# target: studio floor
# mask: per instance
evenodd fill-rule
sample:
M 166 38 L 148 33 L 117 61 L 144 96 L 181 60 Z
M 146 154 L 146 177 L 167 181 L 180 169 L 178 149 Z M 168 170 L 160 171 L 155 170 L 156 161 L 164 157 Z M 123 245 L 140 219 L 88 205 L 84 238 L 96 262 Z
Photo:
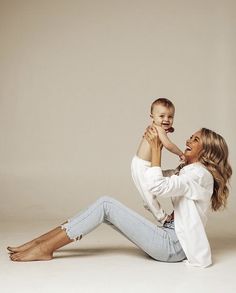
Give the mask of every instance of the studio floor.
M 86 292 L 111 292 L 169 292 L 182 293 L 186 292 L 197 293 L 201 292 L 205 293 L 236 293 L 236 237 L 225 235 L 218 236 L 214 235 L 210 236 L 214 265 L 206 269 L 194 268 L 187 266 L 183 263 L 166 263 L 154 261 L 130 242 L 108 226 L 104 224 L 83 238 L 80 242 L 72 243 L 56 252 L 53 260 L 47 261 L 19 263 L 10 261 L 6 249 L 7 245 L 18 245 L 54 227 L 58 222 L 35 222 L 1 223 L 0 258 L 0 293 L 23 293 Z

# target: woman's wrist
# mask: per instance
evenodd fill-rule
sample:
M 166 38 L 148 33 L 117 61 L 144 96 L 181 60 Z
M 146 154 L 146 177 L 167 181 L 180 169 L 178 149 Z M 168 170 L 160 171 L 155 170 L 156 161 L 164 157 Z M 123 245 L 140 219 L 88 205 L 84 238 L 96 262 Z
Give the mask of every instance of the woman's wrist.
M 160 156 L 161 152 L 161 148 L 153 147 L 152 149 L 151 147 L 151 151 L 152 157 L 153 155 L 156 156 Z
M 162 146 L 159 144 L 155 144 L 157 145 L 152 145 L 151 148 L 152 151 L 161 151 L 162 150 Z

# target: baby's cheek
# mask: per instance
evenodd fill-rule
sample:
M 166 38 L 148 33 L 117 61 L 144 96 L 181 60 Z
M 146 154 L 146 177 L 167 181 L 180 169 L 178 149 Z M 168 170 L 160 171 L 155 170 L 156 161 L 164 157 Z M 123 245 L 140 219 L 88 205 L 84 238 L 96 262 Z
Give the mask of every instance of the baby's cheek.
M 161 125 L 162 120 L 157 117 L 154 117 L 154 122 L 158 124 L 159 125 Z

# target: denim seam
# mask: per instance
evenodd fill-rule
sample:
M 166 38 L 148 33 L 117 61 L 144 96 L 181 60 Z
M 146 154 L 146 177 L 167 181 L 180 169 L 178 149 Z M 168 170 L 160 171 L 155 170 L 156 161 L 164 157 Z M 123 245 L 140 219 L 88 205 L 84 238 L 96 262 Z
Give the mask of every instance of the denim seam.
M 133 214 L 131 215 L 136 216 L 134 217 L 147 227 L 152 229 L 153 235 L 154 233 L 153 240 L 156 233 L 156 232 L 155 228 L 154 230 L 143 222 L 142 220 L 137 217 L 135 217 L 137 216 Z M 102 203 L 110 203 L 119 208 L 120 210 L 121 208 L 117 205 L 115 204 L 117 203 L 110 201 L 105 201 Z M 129 237 L 127 237 L 125 234 L 125 237 L 129 238 L 130 238 L 130 239 L 134 244 L 136 241 L 133 237 L 129 235 Z M 149 243 L 148 248 L 146 253 L 148 253 L 149 255 L 150 249 L 150 245 Z M 141 248 L 145 251 L 146 249 Z M 123 233 L 122 230 L 121 232 Z
M 114 205 L 120 209 L 121 209 L 115 202 L 104 200 L 106 201 L 103 201 L 97 206 L 87 215 L 82 219 L 80 221 L 76 221 L 75 224 L 80 223 L 89 217 L 96 209 L 99 205 L 106 203 L 110 203 Z M 147 227 L 152 229 L 153 231 L 152 227 L 149 226 L 140 219 L 134 214 L 132 214 L 137 220 Z M 72 228 L 67 226 L 66 228 L 66 232 L 69 233 Z M 73 222 L 69 220 L 67 224 L 64 225 L 66 225 L 70 223 L 71 223 Z M 167 239 L 160 234 L 159 237 L 160 235 L 163 239 Z M 155 229 L 154 231 L 154 235 L 156 233 Z
M 156 234 L 156 230 L 154 227 L 154 229 L 151 227 L 147 225 L 147 224 L 137 217 L 136 216 L 135 214 L 131 214 L 144 225 L 148 228 L 151 228 L 153 230 L 154 234 Z M 114 205 L 120 209 L 120 207 L 119 206 L 114 203 L 116 202 L 107 201 L 103 201 L 106 202 L 110 203 Z M 164 240 L 166 238 L 161 235 Z
M 94 212 L 97 207 L 97 206 L 91 211 L 90 212 L 90 213 L 83 218 L 79 221 L 78 219 L 75 223 L 76 224 L 80 223 L 86 219 Z M 72 228 L 73 227 L 67 227 L 67 228 L 69 232 Z M 69 221 L 68 224 L 73 222 L 71 221 Z M 103 203 L 98 204 L 100 205 Z

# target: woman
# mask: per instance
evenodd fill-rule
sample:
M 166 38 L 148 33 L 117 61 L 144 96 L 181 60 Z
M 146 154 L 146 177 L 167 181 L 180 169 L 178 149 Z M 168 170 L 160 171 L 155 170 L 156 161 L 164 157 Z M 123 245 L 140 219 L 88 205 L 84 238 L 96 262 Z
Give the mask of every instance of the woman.
M 145 135 L 145 140 L 142 141 L 137 154 L 134 158 L 132 164 L 133 178 L 139 191 L 143 198 L 145 207 L 152 212 L 157 221 L 158 221 L 166 226 L 169 221 L 168 227 L 173 229 L 179 241 L 187 259 L 186 263 L 194 266 L 207 267 L 212 263 L 210 247 L 208 241 L 205 231 L 207 219 L 207 213 L 211 205 L 213 212 L 225 207 L 228 195 L 228 181 L 232 173 L 232 170 L 228 162 L 228 149 L 224 140 L 221 136 L 210 130 L 204 128 L 192 135 L 186 143 L 186 149 L 184 153 L 185 159 L 185 166 L 180 166 L 175 170 L 161 171 L 161 146 L 158 140 L 155 128 L 150 127 Z M 170 217 L 162 210 L 155 196 L 167 197 L 171 197 L 174 209 L 174 212 Z
M 228 148 L 223 138 L 214 132 L 204 128 L 194 134 L 186 142 L 187 147 L 184 153 L 186 160 L 186 165 L 179 171 L 179 175 L 173 175 L 169 177 L 164 177 L 161 168 L 161 154 L 162 146 L 155 128 L 149 127 L 145 133 L 144 138 L 133 161 L 132 168 L 137 162 L 137 169 L 145 165 L 145 169 L 141 179 L 134 175 L 136 182 L 142 184 L 138 187 L 152 195 L 152 199 L 146 197 L 149 207 L 159 221 L 164 223 L 163 227 L 159 227 L 112 198 L 104 196 L 98 199 L 94 204 L 51 231 L 19 247 L 9 247 L 11 261 L 20 261 L 47 260 L 52 259 L 55 250 L 75 240 L 79 240 L 103 222 L 110 224 L 154 259 L 167 262 L 178 262 L 187 258 L 188 262 L 193 265 L 205 267 L 211 264 L 210 250 L 204 228 L 206 221 L 206 213 L 210 203 L 213 210 L 217 210 L 225 206 L 228 195 L 228 181 L 232 173 L 228 160 Z M 165 197 L 172 197 L 175 214 L 174 218 L 164 214 L 156 200 L 157 195 Z M 146 157 L 150 157 L 151 163 L 146 161 Z

